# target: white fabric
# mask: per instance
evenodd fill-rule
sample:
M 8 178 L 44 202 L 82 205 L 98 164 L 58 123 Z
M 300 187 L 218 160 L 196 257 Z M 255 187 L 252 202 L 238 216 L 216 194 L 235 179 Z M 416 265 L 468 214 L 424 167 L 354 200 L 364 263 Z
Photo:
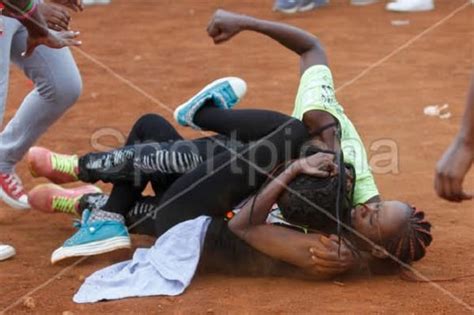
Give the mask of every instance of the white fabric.
M 141 297 L 162 295 L 175 296 L 183 293 L 190 283 L 196 271 L 205 237 L 211 218 L 206 216 L 202 216 L 195 219 L 184 222 L 175 226 L 162 235 L 150 249 L 137 249 L 132 260 L 116 264 L 98 271 L 88 277 L 72 300 L 77 303 L 92 303 L 104 300 L 113 300 L 132 297 Z

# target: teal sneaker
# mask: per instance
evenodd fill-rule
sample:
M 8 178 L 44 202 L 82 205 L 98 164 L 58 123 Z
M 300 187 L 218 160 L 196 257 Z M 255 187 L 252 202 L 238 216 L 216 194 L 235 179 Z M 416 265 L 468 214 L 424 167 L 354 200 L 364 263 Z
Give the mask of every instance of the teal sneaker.
M 206 102 L 212 100 L 212 104 L 217 107 L 223 109 L 232 109 L 243 97 L 247 90 L 247 85 L 245 81 L 236 77 L 226 77 L 212 82 L 189 100 L 177 108 L 174 113 L 175 120 L 182 126 L 190 126 L 195 129 L 200 129 L 193 121 L 196 113 Z
M 52 264 L 67 258 L 81 256 L 90 256 L 110 252 L 119 249 L 131 247 L 130 237 L 126 227 L 122 222 L 113 220 L 108 220 L 88 222 L 91 215 L 91 210 L 85 209 L 82 215 L 82 222 L 77 222 L 76 226 L 80 229 L 59 248 L 53 252 L 51 259 Z

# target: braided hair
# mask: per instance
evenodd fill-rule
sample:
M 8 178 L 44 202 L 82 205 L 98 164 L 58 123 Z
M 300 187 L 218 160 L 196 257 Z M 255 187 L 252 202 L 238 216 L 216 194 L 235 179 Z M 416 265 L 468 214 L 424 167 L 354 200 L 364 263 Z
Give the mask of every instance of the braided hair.
M 339 175 L 326 177 L 317 177 L 304 174 L 300 174 L 292 181 L 288 185 L 289 189 L 281 194 L 277 202 L 283 217 L 289 222 L 293 224 L 330 234 L 340 234 L 339 228 L 340 222 L 350 225 L 350 214 L 352 206 L 352 198 L 354 185 L 355 171 L 351 165 L 341 163 L 343 170 L 340 170 Z M 335 153 L 321 149 L 313 144 L 306 148 L 304 155 L 309 156 L 320 152 L 327 153 Z M 321 207 L 325 212 L 321 211 Z
M 409 215 L 407 223 L 404 229 L 401 233 L 390 239 L 385 241 L 381 244 L 387 252 L 396 257 L 401 261 L 408 264 L 422 259 L 426 253 L 426 249 L 431 243 L 433 239 L 431 232 L 431 225 L 425 218 L 424 212 L 418 210 L 414 207 L 407 205 L 409 208 Z

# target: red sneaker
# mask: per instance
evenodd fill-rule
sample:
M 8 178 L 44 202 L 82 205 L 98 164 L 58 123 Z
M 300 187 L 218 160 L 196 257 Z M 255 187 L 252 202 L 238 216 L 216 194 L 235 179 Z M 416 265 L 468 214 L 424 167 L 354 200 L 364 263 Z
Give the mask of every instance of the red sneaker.
M 6 203 L 10 206 L 16 209 L 29 209 L 30 207 L 26 193 L 25 193 L 23 185 L 19 177 L 14 173 L 0 173 L 0 198 Z
M 38 210 L 49 213 L 58 212 L 77 214 L 78 205 L 81 197 L 86 194 L 102 193 L 101 189 L 93 185 L 86 185 L 75 188 L 67 189 L 54 184 L 44 184 L 36 187 L 28 193 L 28 197 L 31 207 Z
M 32 147 L 28 153 L 28 163 L 32 177 L 45 177 L 57 184 L 73 182 L 78 180 L 77 174 L 78 172 L 78 157 L 75 155 L 66 155 L 55 153 L 45 148 L 37 147 Z

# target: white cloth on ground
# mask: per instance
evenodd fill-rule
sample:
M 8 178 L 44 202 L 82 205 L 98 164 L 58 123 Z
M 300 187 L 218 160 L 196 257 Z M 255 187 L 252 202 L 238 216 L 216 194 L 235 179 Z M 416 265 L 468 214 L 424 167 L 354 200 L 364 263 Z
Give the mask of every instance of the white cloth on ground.
M 104 300 L 113 300 L 134 297 L 141 297 L 161 295 L 174 296 L 183 293 L 190 283 L 196 271 L 199 261 L 202 247 L 211 218 L 206 216 L 201 217 L 178 224 L 162 235 L 150 249 L 137 249 L 132 260 L 116 264 L 98 271 L 88 277 L 72 300 L 77 303 L 93 303 Z

